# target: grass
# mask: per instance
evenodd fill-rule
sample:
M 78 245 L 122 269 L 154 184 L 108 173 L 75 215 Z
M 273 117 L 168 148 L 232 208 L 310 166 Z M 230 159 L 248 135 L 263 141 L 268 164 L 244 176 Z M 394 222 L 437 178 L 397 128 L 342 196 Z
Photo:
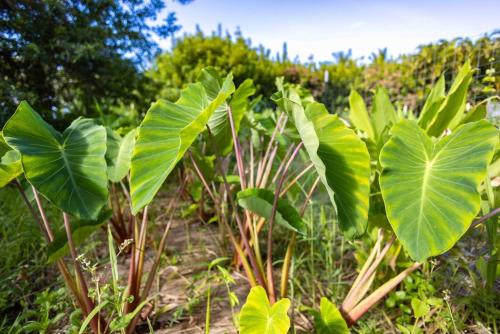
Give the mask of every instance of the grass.
M 68 305 L 68 297 L 63 289 L 59 289 L 60 283 L 51 266 L 46 266 L 46 246 L 38 227 L 16 190 L 12 188 L 2 188 L 0 192 L 0 237 L 0 295 L 0 332 L 43 332 L 61 320 L 57 315 Z M 48 214 L 54 214 L 49 210 Z

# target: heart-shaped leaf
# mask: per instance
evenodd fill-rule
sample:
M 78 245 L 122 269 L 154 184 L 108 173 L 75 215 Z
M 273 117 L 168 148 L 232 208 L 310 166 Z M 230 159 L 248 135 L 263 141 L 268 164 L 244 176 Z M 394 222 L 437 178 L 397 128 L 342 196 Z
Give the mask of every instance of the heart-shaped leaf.
M 348 128 L 338 116 L 329 114 L 324 105 L 313 102 L 309 103 L 305 111 L 301 103 L 300 98 L 296 92 L 290 90 L 287 98 L 283 98 L 283 105 L 292 118 L 312 162 L 322 182 L 326 188 L 332 202 L 336 207 L 340 227 L 348 238 L 360 236 L 365 232 L 368 216 L 370 181 L 370 157 L 365 143 L 358 137 L 354 131 Z
M 238 204 L 242 207 L 266 219 L 270 219 L 274 200 L 274 193 L 268 189 L 254 188 L 248 188 L 237 193 L 237 198 Z M 294 207 L 286 199 L 278 198 L 277 207 L 275 219 L 276 223 L 298 233 L 305 235 L 307 231 L 307 227 Z
M 478 188 L 485 177 L 498 140 L 498 132 L 491 124 L 484 120 L 463 125 L 458 128 L 450 135 L 436 143 L 413 121 L 403 120 L 392 128 L 392 137 L 383 148 L 380 159 L 383 170 L 380 180 L 380 184 L 389 222 L 400 241 L 414 260 L 421 261 L 431 256 L 439 255 L 450 249 L 467 230 L 480 208 L 480 197 Z
M 234 85 L 232 81 L 232 75 L 228 75 L 215 98 L 211 100 L 202 83 L 192 84 L 182 91 L 179 100 L 175 103 L 164 100 L 159 100 L 151 106 L 140 126 L 132 158 L 131 171 L 131 193 L 134 215 L 151 201 L 167 177 L 199 134 L 204 130 L 209 119 L 214 112 L 234 91 Z
M 258 286 L 251 289 L 246 302 L 241 309 L 239 323 L 239 329 L 241 334 L 287 334 L 290 327 L 290 320 L 287 314 L 287 312 L 290 306 L 290 300 L 286 298 L 280 300 L 271 306 L 268 299 L 265 289 L 260 286 Z
M 428 303 L 417 298 L 412 298 L 411 300 L 411 304 L 414 315 L 416 318 L 420 318 L 426 316 L 430 311 L 430 307 Z
M 334 303 L 330 302 L 326 297 L 322 297 L 320 303 L 320 311 L 315 311 L 314 316 L 314 321 L 316 333 L 321 334 L 348 334 L 349 332 L 346 322 L 337 308 Z
M 76 120 L 61 134 L 48 124 L 25 102 L 21 102 L 15 113 L 7 122 L 3 130 L 4 138 L 8 145 L 20 152 L 25 176 L 34 187 L 62 210 L 79 218 L 86 219 L 96 219 L 108 196 L 106 165 L 104 156 L 106 151 L 106 132 L 104 127 L 95 124 L 93 120 L 80 118 Z
M 136 129 L 134 129 L 129 132 L 122 138 L 110 128 L 106 128 L 107 134 L 107 146 L 106 157 L 108 177 L 111 182 L 120 182 L 127 174 L 130 168 L 132 153 L 135 143 Z

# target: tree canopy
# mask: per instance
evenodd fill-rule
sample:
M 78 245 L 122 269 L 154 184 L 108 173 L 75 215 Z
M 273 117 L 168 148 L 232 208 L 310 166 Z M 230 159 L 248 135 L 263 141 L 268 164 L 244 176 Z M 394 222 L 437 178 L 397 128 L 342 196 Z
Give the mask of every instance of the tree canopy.
M 7 0 L 0 3 L 0 105 L 0 123 L 3 123 L 19 101 L 25 99 L 47 116 L 59 119 L 72 115 L 88 115 L 94 113 L 98 105 L 129 104 L 137 101 L 144 78 L 142 68 L 159 50 L 157 43 L 153 39 L 154 34 L 165 37 L 179 29 L 174 14 L 169 13 L 164 21 L 157 24 L 150 23 L 158 20 L 157 14 L 165 7 L 165 0 L 85 0 L 15 0 Z M 181 3 L 186 3 L 190 0 L 182 0 Z

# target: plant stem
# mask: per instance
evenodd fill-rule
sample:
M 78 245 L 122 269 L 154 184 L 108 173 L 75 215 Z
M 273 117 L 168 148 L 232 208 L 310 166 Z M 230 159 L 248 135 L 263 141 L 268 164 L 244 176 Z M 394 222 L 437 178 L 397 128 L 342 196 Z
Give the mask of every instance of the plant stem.
M 471 229 L 474 228 L 480 224 L 497 215 L 500 214 L 500 207 L 492 210 L 487 214 L 481 217 L 473 222 L 470 227 Z
M 37 222 L 44 237 L 47 242 L 51 242 L 51 240 L 47 231 L 38 215 L 36 213 L 34 208 L 31 204 L 26 195 L 22 186 L 16 178 L 13 182 L 14 186 L 15 185 L 24 201 L 28 207 L 35 221 Z
M 398 285 L 407 277 L 414 271 L 418 269 L 422 264 L 417 262 L 416 262 L 399 274 L 384 284 L 363 300 L 355 307 L 349 312 L 343 314 L 344 317 L 348 325 L 351 326 L 357 322 L 366 312 L 383 298 Z
M 281 298 L 285 298 L 287 296 L 288 290 L 289 275 L 291 266 L 291 262 L 293 255 L 296 243 L 296 239 L 297 235 L 296 232 L 292 232 L 291 239 L 287 247 L 287 251 L 286 252 L 282 269 L 281 281 L 280 288 L 280 292 Z M 301 208 L 300 214 L 301 218 L 304 215 L 307 205 L 311 198 L 320 180 L 319 176 L 318 176 L 312 186 Z
M 82 292 L 83 301 L 84 301 L 86 309 L 86 315 L 90 314 L 90 312 L 94 309 L 95 305 L 94 304 L 88 295 L 88 289 L 81 267 L 79 262 L 77 258 L 78 257 L 72 235 L 71 227 L 69 221 L 69 217 L 67 213 L 63 212 L 63 219 L 67 237 L 68 241 L 68 246 L 73 262 L 78 284 Z M 106 327 L 106 325 L 104 321 L 98 313 L 91 319 L 91 327 L 95 333 L 101 333 L 101 328 Z
M 128 190 L 125 185 L 123 181 L 120 181 L 120 184 L 125 196 L 126 197 L 129 204 L 131 205 L 131 198 Z
M 230 203 L 233 210 L 234 216 L 242 239 L 244 244 L 254 272 L 256 273 L 256 277 L 259 284 L 263 287 L 267 289 L 265 280 L 259 271 L 257 262 L 254 254 L 252 249 L 250 245 L 243 225 L 241 221 L 237 211 L 237 207 L 231 194 L 230 186 L 227 181 L 227 177 L 222 169 L 221 162 L 221 157 L 217 146 L 214 141 L 213 136 L 210 129 L 207 124 L 207 129 L 208 135 L 212 144 L 217 157 L 218 162 L 217 165 L 221 174 L 227 195 Z M 235 240 L 233 241 L 236 242 L 235 247 L 238 251 L 239 246 Z M 240 253 L 240 257 L 244 257 L 243 254 Z
M 380 250 L 381 243 L 383 240 L 383 230 L 381 227 L 378 231 L 377 235 L 377 239 L 375 244 L 372 249 L 368 257 L 352 285 L 347 295 L 344 300 L 344 302 L 350 299 L 352 294 L 354 290 L 358 285 L 360 281 L 364 276 L 367 270 L 369 269 Z
M 280 196 L 283 196 L 293 185 L 297 183 L 297 181 L 309 171 L 314 165 L 312 164 L 310 164 L 297 175 L 285 188 L 281 191 Z
M 136 275 L 136 281 L 135 279 L 136 285 L 135 290 L 134 301 L 132 304 L 134 309 L 139 303 L 139 298 L 140 298 L 139 294 L 142 277 L 144 261 L 145 249 L 147 231 L 148 221 L 149 223 L 148 216 L 148 206 L 145 206 L 143 213 L 143 217 L 141 225 L 138 254 L 137 253 L 138 257 L 136 259 L 137 270 Z
M 368 290 L 369 286 L 368 282 L 370 281 L 376 270 L 385 256 L 395 240 L 394 234 L 384 247 L 381 252 L 377 256 L 373 262 L 362 276 L 357 285 L 354 286 L 350 295 L 344 302 L 340 310 L 347 313 L 355 306 Z
M 177 206 L 178 202 L 178 198 L 174 197 L 169 204 L 167 210 L 170 214 L 169 220 L 166 227 L 164 231 L 157 250 L 155 259 L 148 275 L 147 281 L 142 293 L 141 302 L 146 300 L 152 285 L 157 268 L 160 261 L 168 234 L 171 227 L 174 211 Z M 180 185 L 182 186 L 178 188 L 183 188 L 184 185 Z
M 134 296 L 134 287 L 136 286 L 135 282 L 136 274 L 136 249 L 138 246 L 138 240 L 136 230 L 137 230 L 135 217 L 134 215 L 133 222 L 133 231 L 134 239 L 133 244 L 134 246 L 130 252 L 130 257 L 129 270 L 127 282 L 127 292 L 128 296 Z M 129 313 L 130 308 L 132 303 L 126 302 L 123 308 L 123 313 L 125 314 Z
M 268 292 L 270 303 L 273 304 L 276 300 L 274 282 L 272 264 L 272 243 L 273 227 L 276 215 L 278 201 L 282 185 L 286 177 L 286 174 L 294 159 L 297 155 L 302 147 L 302 141 L 296 147 L 292 154 L 288 160 L 284 168 L 275 190 L 274 198 L 273 203 L 271 214 L 269 221 L 267 241 L 267 270 Z
M 202 182 L 205 188 L 213 202 L 216 203 L 216 201 L 215 197 L 208 184 L 200 169 L 199 168 L 192 155 L 191 152 L 188 152 L 188 154 L 196 172 L 198 176 Z
M 170 215 L 169 220 L 161 238 L 156 254 L 154 261 L 150 270 L 144 287 L 140 299 L 140 303 L 146 300 L 148 296 L 154 280 L 157 270 L 165 245 L 166 240 L 168 236 L 169 231 L 171 227 L 174 211 L 177 206 L 178 202 L 178 197 L 174 197 L 170 202 L 167 208 L 167 211 Z M 136 327 L 140 317 L 139 313 L 130 323 L 127 329 L 127 333 L 129 334 L 133 333 Z M 181 192 L 184 186 L 184 180 L 177 193 Z
M 272 184 L 275 184 L 281 174 L 282 171 L 294 147 L 294 145 L 291 145 L 287 150 L 275 173 L 271 181 Z
M 254 186 L 254 154 L 253 143 L 250 139 L 249 152 L 250 150 L 250 180 L 249 187 L 253 188 Z
M 259 167 L 257 171 L 256 183 L 258 186 L 261 182 L 262 174 L 264 171 L 264 167 L 266 164 L 268 156 L 274 143 L 274 140 L 280 126 L 282 120 L 285 116 L 286 115 L 282 112 L 281 112 L 277 120 L 276 125 L 274 129 L 272 134 L 265 152 L 264 156 L 260 162 Z
M 276 158 L 278 147 L 279 149 L 279 143 L 275 141 L 273 137 L 271 143 L 272 145 L 272 150 L 268 156 L 266 151 L 266 155 L 263 159 L 262 163 L 263 167 L 262 172 L 263 172 L 260 176 L 260 182 L 257 182 L 257 186 L 261 188 L 265 188 L 267 184 L 269 176 L 271 172 L 275 158 Z M 284 117 L 280 118 L 280 122 L 276 124 L 275 130 L 280 134 L 284 131 L 288 118 L 285 114 Z
M 52 241 L 54 238 L 50 225 L 47 218 L 40 199 L 37 191 L 35 187 L 33 186 L 32 185 L 32 189 L 34 196 L 35 200 L 44 224 L 45 225 L 45 229 L 50 241 Z
M 112 199 L 113 197 L 114 207 L 117 215 L 118 225 L 117 223 L 118 231 L 118 236 L 119 234 L 122 240 L 119 240 L 120 243 L 127 239 L 127 231 L 124 224 L 124 220 L 121 205 L 119 196 L 114 183 L 112 183 L 111 194 Z
M 246 189 L 246 181 L 244 169 L 243 165 L 242 152 L 240 145 L 239 140 L 237 136 L 231 108 L 229 107 L 228 106 L 227 110 L 231 131 L 233 141 L 234 145 L 234 150 L 236 158 L 237 163 L 238 171 L 240 178 L 241 190 Z
M 82 310 L 85 310 L 85 305 L 81 296 L 77 288 L 76 284 L 67 267 L 63 260 L 59 259 L 57 263 L 58 268 L 62 275 L 66 285 L 73 295 L 77 303 Z M 33 217 L 38 224 L 45 238 L 47 243 L 53 242 L 53 237 L 49 236 L 49 234 L 46 230 L 44 226 L 51 226 L 47 221 L 44 225 L 31 204 L 26 195 L 23 188 L 17 180 L 15 180 L 14 183 L 19 191 L 25 203 L 29 209 Z M 39 209 L 41 208 L 43 212 L 43 207 L 40 206 Z M 32 191 L 36 191 L 35 189 Z

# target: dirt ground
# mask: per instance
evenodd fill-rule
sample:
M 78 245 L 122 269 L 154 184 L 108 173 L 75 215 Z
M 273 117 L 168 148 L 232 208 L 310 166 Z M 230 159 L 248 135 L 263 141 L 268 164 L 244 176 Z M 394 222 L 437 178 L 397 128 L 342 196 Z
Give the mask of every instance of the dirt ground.
M 209 263 L 225 254 L 219 241 L 218 228 L 216 224 L 205 224 L 201 222 L 191 222 L 180 219 L 174 219 L 168 236 L 165 253 L 169 262 L 164 262 L 158 274 L 155 286 L 151 294 L 156 294 L 155 303 L 155 310 L 150 319 L 155 319 L 151 323 L 156 333 L 168 334 L 175 333 L 205 333 L 208 280 L 207 268 Z M 213 268 L 210 282 L 211 292 L 210 333 L 218 334 L 227 333 L 237 333 L 232 318 L 232 314 L 226 287 L 217 270 Z M 236 313 L 244 302 L 249 290 L 248 282 L 243 274 L 236 272 L 231 274 L 236 283 L 230 285 L 231 291 L 235 293 L 238 297 L 240 305 L 235 307 L 234 312 Z M 145 324 L 140 326 L 138 332 L 149 333 L 149 327 Z M 157 233 L 162 233 L 165 223 L 160 223 L 156 228 Z M 151 260 L 155 254 L 151 252 L 147 257 Z M 123 270 L 127 270 L 128 264 L 123 264 Z M 152 261 L 147 261 L 147 269 Z

